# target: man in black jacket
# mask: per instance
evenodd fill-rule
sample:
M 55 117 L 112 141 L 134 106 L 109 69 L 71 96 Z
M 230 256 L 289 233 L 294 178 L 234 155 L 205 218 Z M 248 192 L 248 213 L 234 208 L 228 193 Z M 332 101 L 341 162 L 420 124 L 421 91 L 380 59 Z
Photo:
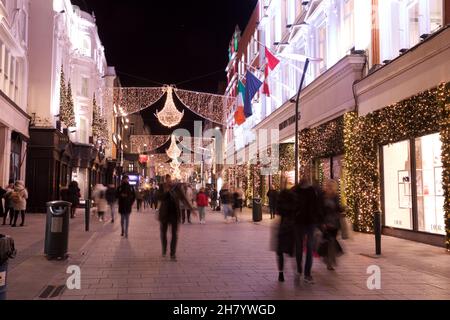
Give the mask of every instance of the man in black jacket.
M 296 279 L 299 280 L 302 273 L 302 263 L 304 239 L 307 236 L 306 245 L 306 258 L 304 272 L 304 281 L 307 283 L 314 283 L 311 274 L 313 259 L 314 234 L 315 228 L 321 223 L 322 217 L 321 208 L 318 194 L 316 189 L 309 185 L 305 179 L 302 179 L 299 185 L 293 187 L 292 191 L 295 193 L 295 232 L 296 252 L 297 270 L 298 274 Z
M 172 235 L 170 247 L 170 256 L 172 261 L 176 261 L 176 249 L 178 237 L 177 234 L 178 228 L 181 218 L 180 202 L 182 202 L 187 209 L 193 211 L 191 203 L 186 197 L 182 189 L 182 185 L 180 184 L 173 183 L 170 175 L 166 175 L 164 183 L 159 187 L 158 194 L 158 199 L 160 202 L 159 214 L 160 228 L 160 235 L 162 247 L 162 254 L 165 258 L 167 251 L 167 233 L 169 225 L 171 226 L 171 231 Z
M 119 208 L 119 212 L 121 216 L 121 236 L 125 236 L 125 238 L 128 238 L 128 232 L 130 215 L 131 213 L 133 204 L 135 200 L 135 191 L 133 187 L 129 183 L 129 178 L 125 174 L 122 178 L 121 184 L 117 190 L 116 195 L 117 200 L 118 198 Z

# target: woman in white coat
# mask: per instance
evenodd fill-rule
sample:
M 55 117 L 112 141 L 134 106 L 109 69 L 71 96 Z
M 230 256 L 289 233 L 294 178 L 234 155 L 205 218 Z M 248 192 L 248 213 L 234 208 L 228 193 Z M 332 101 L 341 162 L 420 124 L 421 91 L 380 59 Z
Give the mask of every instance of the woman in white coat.
M 104 221 L 104 215 L 107 210 L 108 206 L 107 200 L 106 197 L 106 192 L 107 188 L 103 185 L 101 184 L 97 184 L 94 189 L 93 194 L 94 200 L 97 208 L 97 212 L 99 219 L 100 223 Z
M 24 226 L 25 218 L 25 212 L 27 204 L 28 194 L 27 189 L 26 189 L 23 181 L 19 180 L 14 183 L 14 189 L 8 192 L 7 195 L 11 202 L 14 212 L 14 218 L 13 222 L 12 227 L 16 227 L 17 222 L 19 214 L 21 214 L 21 222 L 20 226 Z

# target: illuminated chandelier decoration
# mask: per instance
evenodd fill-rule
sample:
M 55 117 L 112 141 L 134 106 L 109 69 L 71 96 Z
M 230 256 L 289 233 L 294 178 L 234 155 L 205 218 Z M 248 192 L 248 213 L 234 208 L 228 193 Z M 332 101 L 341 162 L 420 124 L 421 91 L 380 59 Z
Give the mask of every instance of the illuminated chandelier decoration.
M 159 113 L 157 109 L 155 115 L 161 124 L 169 128 L 172 128 L 180 123 L 184 115 L 184 110 L 181 112 L 177 109 L 174 103 L 172 94 L 173 90 L 170 85 L 167 89 L 167 96 L 165 104 L 163 109 Z
M 170 167 L 175 170 L 175 169 L 179 168 L 181 164 L 176 157 L 175 159 L 173 159 L 170 163 Z
M 167 156 L 172 159 L 176 159 L 179 158 L 182 152 L 178 147 L 176 141 L 176 139 L 174 135 L 172 135 L 171 138 L 171 143 L 170 147 L 166 151 Z

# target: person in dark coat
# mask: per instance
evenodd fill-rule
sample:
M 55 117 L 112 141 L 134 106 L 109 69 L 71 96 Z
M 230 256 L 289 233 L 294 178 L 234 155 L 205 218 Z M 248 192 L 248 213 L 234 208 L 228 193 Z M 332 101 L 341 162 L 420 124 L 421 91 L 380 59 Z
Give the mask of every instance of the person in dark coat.
M 218 193 L 216 189 L 214 188 L 211 192 L 210 198 L 211 200 L 211 208 L 214 212 L 215 211 L 217 207 Z
M 3 218 L 3 225 L 7 224 L 6 223 L 6 220 L 9 214 L 9 225 L 13 225 L 12 224 L 14 216 L 14 210 L 11 199 L 10 198 L 10 191 L 14 191 L 14 180 L 10 179 L 8 183 L 8 185 L 5 189 L 5 194 L 3 195 L 5 199 L 5 208 Z
M 182 189 L 182 185 L 173 183 L 170 175 L 166 175 L 164 184 L 163 182 L 159 188 L 157 196 L 160 203 L 159 213 L 160 229 L 160 234 L 162 249 L 162 256 L 165 257 L 167 252 L 167 232 L 170 224 L 172 236 L 170 247 L 170 256 L 172 261 L 176 261 L 176 249 L 178 237 L 178 229 L 181 218 L 180 202 L 183 202 L 186 209 L 193 210 L 191 203 L 186 197 Z
M 1 187 L 0 188 L 0 217 L 4 217 L 6 213 L 5 212 L 3 204 L 3 200 L 4 196 L 7 192 L 6 190 Z
M 276 238 L 276 250 L 279 274 L 277 281 L 284 282 L 284 254 L 287 254 L 292 257 L 294 253 L 295 245 L 294 222 L 295 224 L 295 208 L 292 204 L 295 202 L 295 195 L 291 190 L 283 189 L 279 194 L 277 198 L 277 213 L 281 218 Z
M 300 280 L 303 271 L 302 262 L 305 235 L 306 237 L 306 259 L 304 269 L 304 281 L 307 283 L 313 283 L 311 272 L 313 260 L 314 232 L 318 226 L 322 219 L 322 214 L 319 200 L 319 196 L 314 188 L 308 184 L 306 180 L 302 179 L 299 184 L 293 187 L 292 190 L 295 196 L 295 233 L 296 245 L 297 275 L 296 280 Z
M 132 211 L 132 207 L 134 203 L 136 197 L 134 188 L 129 184 L 129 178 L 125 174 L 122 178 L 121 184 L 118 188 L 116 192 L 116 198 L 118 199 L 119 209 L 119 213 L 121 216 L 121 236 L 127 238 L 128 238 L 128 233 L 130 216 Z
M 277 204 L 277 200 L 279 193 L 279 192 L 272 187 L 271 186 L 268 192 L 267 191 L 267 196 L 269 200 L 269 206 L 271 219 L 274 219 L 275 217 L 276 210 Z
M 106 199 L 108 204 L 110 208 L 111 216 L 111 223 L 114 223 L 115 219 L 115 204 L 117 200 L 116 195 L 116 190 L 113 184 L 109 184 L 107 189 L 106 192 Z
M 71 219 L 75 218 L 75 212 L 80 202 L 80 196 L 81 198 L 80 190 L 76 181 L 72 181 L 69 185 L 67 193 L 67 201 L 71 203 L 72 204 L 71 209 Z
M 338 192 L 338 183 L 334 180 L 328 180 L 324 186 L 324 191 L 322 197 L 323 215 L 324 213 L 322 229 L 324 234 L 323 237 L 325 240 L 326 247 L 323 256 L 325 262 L 328 270 L 335 270 L 337 256 L 341 255 L 343 252 L 342 248 L 336 238 L 340 227 L 340 218 L 345 209 L 340 202 Z

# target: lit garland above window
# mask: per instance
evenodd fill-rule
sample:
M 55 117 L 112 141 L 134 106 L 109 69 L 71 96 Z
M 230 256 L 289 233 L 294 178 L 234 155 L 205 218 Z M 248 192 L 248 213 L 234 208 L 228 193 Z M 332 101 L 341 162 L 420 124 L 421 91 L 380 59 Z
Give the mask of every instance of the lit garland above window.
M 156 116 L 161 124 L 169 128 L 172 128 L 180 123 L 184 115 L 184 109 L 181 113 L 176 107 L 173 100 L 173 89 L 169 86 L 167 89 L 167 94 L 166 101 L 164 107 L 161 111 L 156 110 L 155 116 Z

